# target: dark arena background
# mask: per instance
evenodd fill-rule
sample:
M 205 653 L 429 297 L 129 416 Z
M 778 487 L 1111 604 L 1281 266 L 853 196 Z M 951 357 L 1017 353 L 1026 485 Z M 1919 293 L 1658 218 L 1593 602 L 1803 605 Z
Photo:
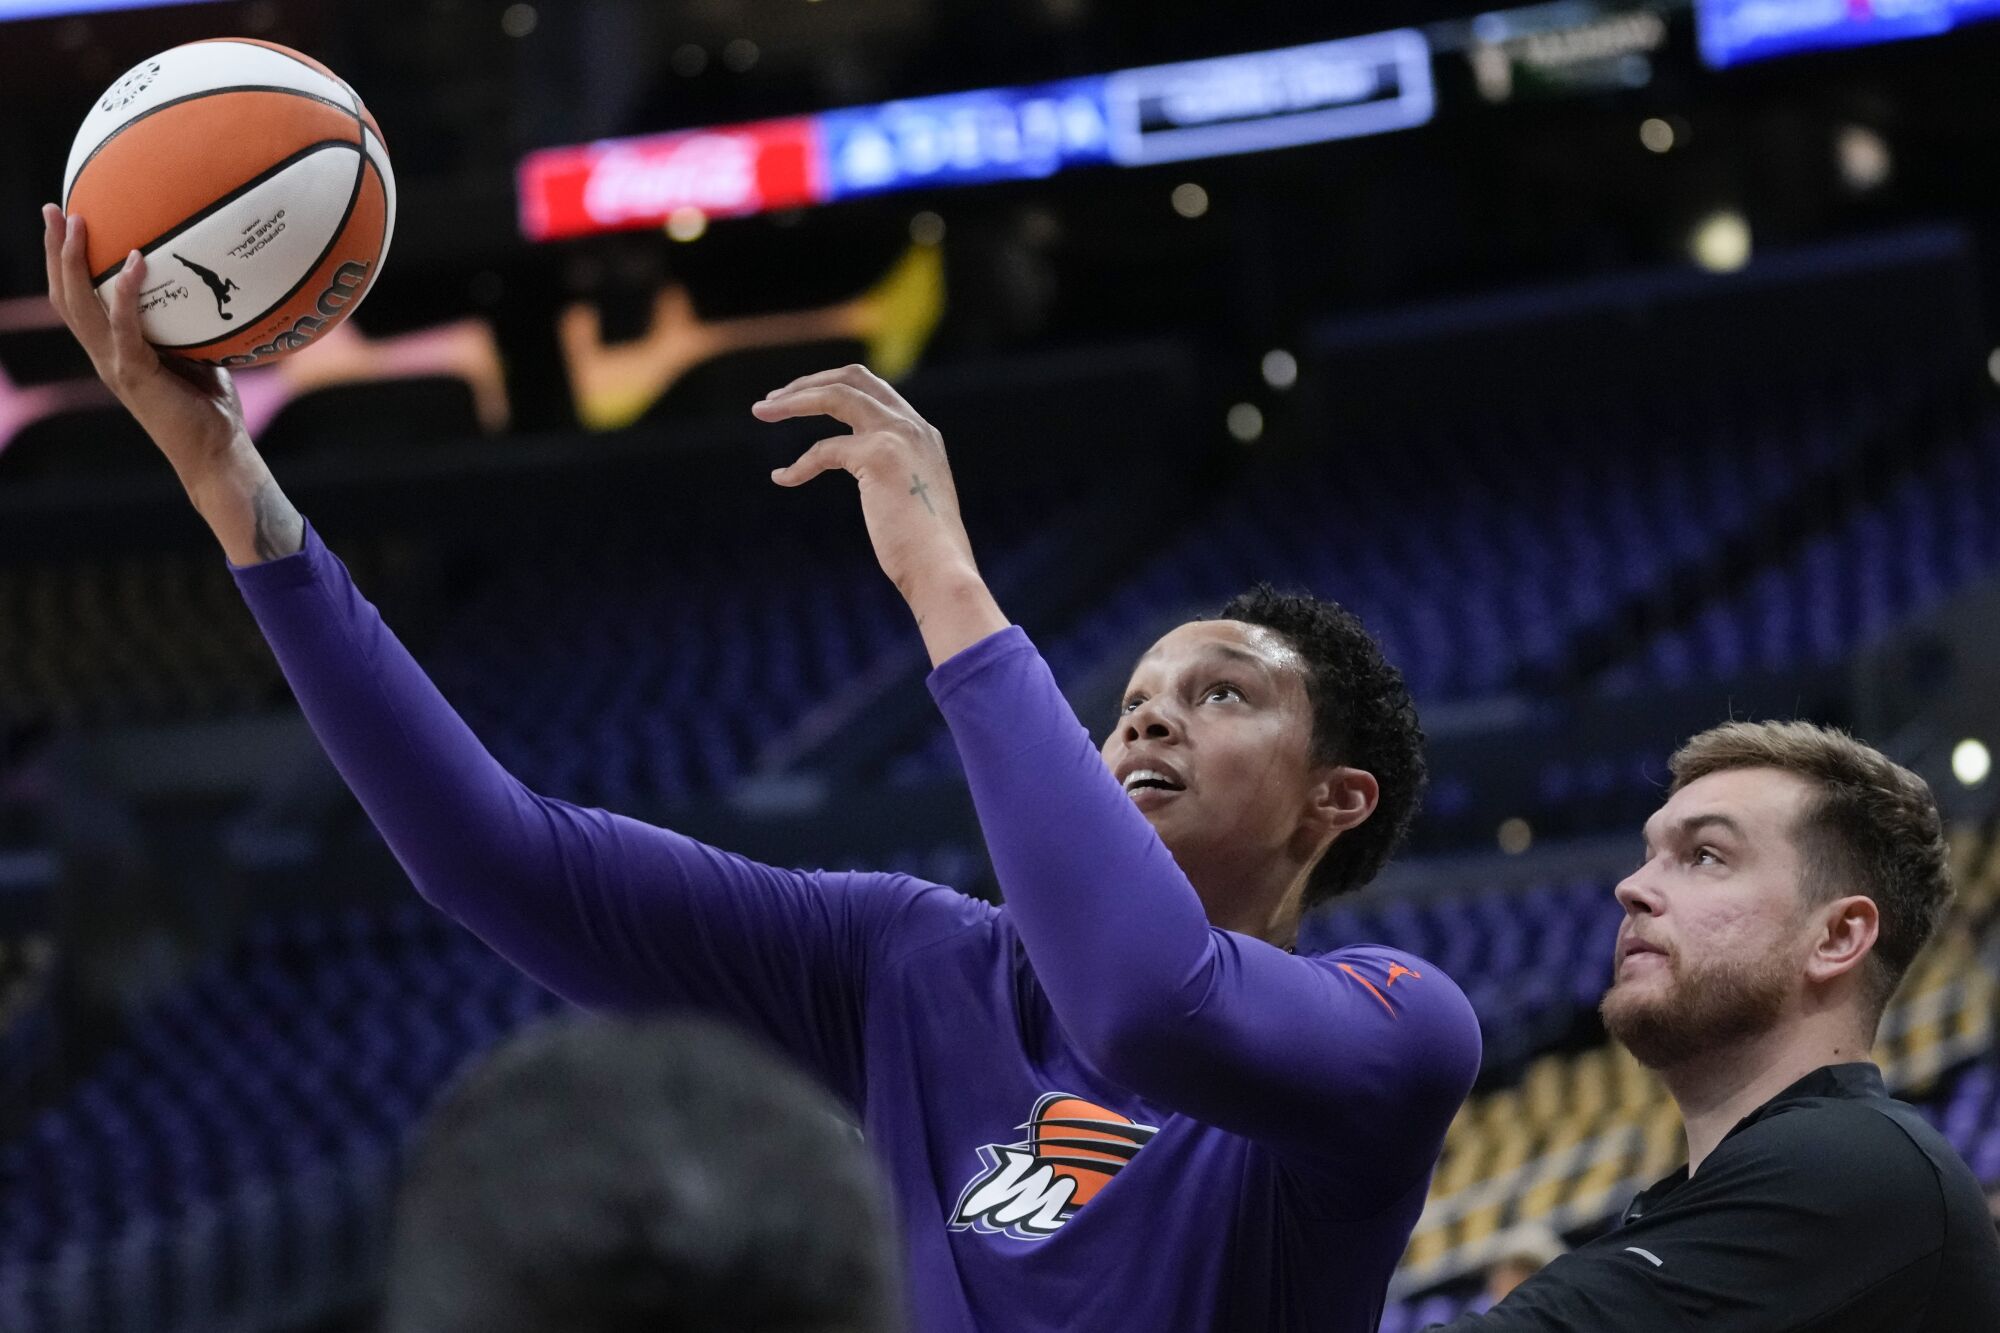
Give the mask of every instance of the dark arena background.
M 0 1 L 0 1327 L 15 1333 L 334 1333 L 371 1327 L 395 1185 L 410 1136 L 455 1069 L 560 1003 L 419 900 L 310 735 L 215 546 L 155 451 L 105 393 L 44 299 L 38 216 L 91 99 L 138 58 L 198 36 L 255 35 L 316 54 L 357 87 L 383 126 L 403 191 L 393 254 L 364 309 L 321 344 L 239 383 L 271 466 L 473 728 L 523 782 L 785 864 L 894 868 L 997 895 L 954 751 L 925 689 L 925 653 L 839 478 L 781 491 L 765 475 L 815 436 L 754 423 L 748 404 L 799 373 L 860 360 L 895 382 L 946 436 L 983 572 L 1099 736 L 1135 657 L 1162 631 L 1260 578 L 1337 599 L 1360 614 L 1409 678 L 1424 716 L 1434 783 L 1409 847 L 1376 883 L 1307 919 L 1304 944 L 1381 941 L 1435 961 L 1473 1000 L 1486 1054 L 1389 1297 L 1384 1333 L 1456 1316 L 1526 1222 L 1585 1239 L 1684 1153 L 1675 1106 L 1599 1023 L 1626 875 L 1678 741 L 1725 718 L 1806 718 L 1850 727 L 1929 779 L 1948 818 L 1959 898 L 1886 1016 L 1877 1061 L 1991 1188 L 2000 1187 L 2000 1068 L 1995 1052 L 2000 846 L 1988 747 L 2000 747 L 2000 21 L 2000 3 L 1823 6 L 1803 0 L 1575 0 L 1481 13 L 1451 1 L 1079 0 L 269 0 L 133 7 Z

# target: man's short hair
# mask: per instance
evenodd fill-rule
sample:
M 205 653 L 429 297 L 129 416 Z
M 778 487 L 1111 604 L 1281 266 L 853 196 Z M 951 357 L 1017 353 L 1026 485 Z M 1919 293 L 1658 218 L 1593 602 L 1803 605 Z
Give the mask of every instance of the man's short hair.
M 1231 600 L 1210 618 L 1240 621 L 1272 630 L 1299 652 L 1307 664 L 1306 687 L 1313 710 L 1312 762 L 1361 768 L 1374 776 L 1380 789 L 1376 809 L 1362 824 L 1342 832 L 1312 869 L 1302 904 L 1307 909 L 1366 884 L 1381 870 L 1404 839 L 1420 807 L 1427 779 L 1424 736 L 1408 686 L 1357 617 L 1337 603 L 1304 594 L 1281 593 L 1268 584 L 1259 584 Z
M 636 1333 L 640 1330 L 701 1330 L 705 1333 L 877 1333 L 898 1328 L 899 1293 L 891 1224 L 873 1162 L 832 1101 L 801 1074 L 742 1036 L 704 1021 L 588 1021 L 550 1023 L 513 1040 L 462 1078 L 437 1107 L 413 1154 L 397 1211 L 383 1322 L 386 1333 Z
M 1802 860 L 1802 900 L 1816 906 L 1848 894 L 1864 894 L 1876 903 L 1880 919 L 1878 939 L 1866 963 L 1871 1020 L 1877 1020 L 1918 953 L 1938 929 L 1953 896 L 1942 820 L 1929 785 L 1920 777 L 1842 731 L 1808 722 L 1731 722 L 1694 736 L 1671 758 L 1672 794 L 1705 776 L 1728 770 L 1768 766 L 1806 779 L 1817 791 L 1793 832 Z

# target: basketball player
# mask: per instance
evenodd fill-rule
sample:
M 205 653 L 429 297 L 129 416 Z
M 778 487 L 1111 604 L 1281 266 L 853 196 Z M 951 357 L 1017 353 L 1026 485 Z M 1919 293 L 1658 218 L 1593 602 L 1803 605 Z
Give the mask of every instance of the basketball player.
M 2000 1328 L 2000 1252 L 1975 1179 L 1939 1134 L 1908 1106 L 1889 1098 L 1869 1056 L 1885 1004 L 1943 916 L 1951 896 L 1940 816 L 1924 780 L 1842 733 L 1802 723 L 1731 723 L 1694 737 L 1673 759 L 1670 798 L 1646 825 L 1644 863 L 1615 889 L 1626 915 L 1602 1012 L 1610 1033 L 1662 1077 L 1684 1116 L 1689 1165 L 1638 1195 L 1618 1228 L 1543 1268 L 1487 1314 L 1453 1322 L 1450 1333 L 1596 1333 L 1609 1329 L 1700 1329 L 1710 1333 L 1989 1333 Z
M 107 382 L 166 454 L 223 549 L 317 736 L 422 893 L 548 987 L 594 1008 L 696 1008 L 755 1028 L 810 1068 L 854 1110 L 890 1175 L 904 1237 L 914 1326 L 932 1331 L 1374 1330 L 1386 1282 L 1420 1210 L 1444 1132 L 1479 1067 L 1478 1028 L 1461 992 L 1426 961 L 1365 944 L 1310 958 L 1290 952 L 1301 909 L 1375 875 L 1412 817 L 1422 779 L 1421 734 L 1401 679 L 1352 617 L 1329 604 L 1259 592 L 1164 636 L 1137 664 L 1116 726 L 1098 754 L 1023 631 L 1010 625 L 977 573 L 939 436 L 885 383 L 856 367 L 803 378 L 755 405 L 763 421 L 828 415 L 849 427 L 773 475 L 790 487 L 834 468 L 852 473 L 881 568 L 908 601 L 935 667 L 929 686 L 953 731 L 1007 904 L 998 909 L 905 875 L 790 871 L 758 864 L 664 830 L 534 794 L 502 770 L 437 692 L 284 495 L 250 442 L 225 377 L 164 366 L 138 331 L 138 262 L 117 278 L 107 319 L 82 267 L 81 224 L 48 210 L 46 247 L 51 295 Z

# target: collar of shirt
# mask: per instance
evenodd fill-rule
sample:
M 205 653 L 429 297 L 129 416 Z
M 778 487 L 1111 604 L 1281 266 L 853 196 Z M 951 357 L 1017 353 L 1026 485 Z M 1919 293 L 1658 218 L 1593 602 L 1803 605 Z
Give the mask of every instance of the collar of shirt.
M 1887 1097 L 1886 1089 L 1879 1068 L 1869 1061 L 1820 1067 L 1799 1079 L 1743 1118 L 1724 1136 L 1723 1143 L 1754 1124 L 1792 1103 L 1808 1099 L 1865 1099 Z M 1635 1196 L 1625 1211 L 1621 1223 L 1628 1224 L 1637 1220 L 1668 1197 L 1689 1179 L 1688 1168 L 1684 1165 Z

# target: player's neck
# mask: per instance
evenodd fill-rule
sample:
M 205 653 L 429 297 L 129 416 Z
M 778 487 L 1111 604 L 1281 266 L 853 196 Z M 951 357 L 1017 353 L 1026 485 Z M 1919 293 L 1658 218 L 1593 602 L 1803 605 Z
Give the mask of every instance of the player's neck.
M 1782 1022 L 1766 1031 L 1717 1048 L 1677 1066 L 1659 1071 L 1683 1116 L 1691 1176 L 1739 1122 L 1802 1077 L 1824 1066 L 1869 1059 L 1869 1044 L 1856 1033 L 1851 1015 L 1823 1013 Z
M 1212 926 L 1264 940 L 1287 950 L 1295 943 L 1300 919 L 1304 875 L 1288 866 L 1261 875 L 1189 874 Z

